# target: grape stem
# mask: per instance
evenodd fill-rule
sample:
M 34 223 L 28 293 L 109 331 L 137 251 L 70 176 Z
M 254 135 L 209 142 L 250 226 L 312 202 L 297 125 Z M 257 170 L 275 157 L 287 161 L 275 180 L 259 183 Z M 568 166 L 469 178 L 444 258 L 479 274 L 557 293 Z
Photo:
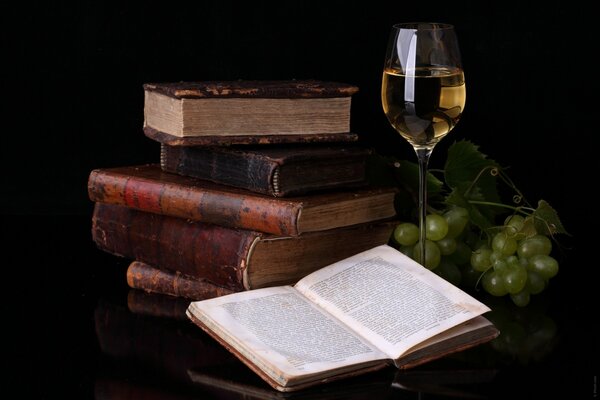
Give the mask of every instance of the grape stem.
M 486 201 L 469 200 L 467 201 L 471 204 L 485 205 L 499 207 L 503 208 L 507 208 L 520 213 L 527 216 L 531 214 L 527 213 L 529 212 L 523 211 L 526 210 L 530 212 L 534 212 L 535 210 L 534 208 L 521 206 L 517 207 L 501 203 L 490 202 Z

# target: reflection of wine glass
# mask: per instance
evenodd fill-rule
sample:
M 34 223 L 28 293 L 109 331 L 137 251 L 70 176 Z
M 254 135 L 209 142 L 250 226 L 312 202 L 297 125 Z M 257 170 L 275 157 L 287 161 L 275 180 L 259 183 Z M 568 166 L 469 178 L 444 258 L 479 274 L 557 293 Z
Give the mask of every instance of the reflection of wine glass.
M 457 39 L 452 25 L 436 23 L 403 23 L 392 26 L 385 61 L 382 82 L 382 102 L 384 111 L 390 123 L 415 149 L 419 164 L 419 222 L 420 228 L 418 260 L 425 266 L 425 240 L 426 236 L 425 221 L 427 201 L 426 175 L 429 158 L 434 147 L 457 123 L 464 109 L 466 97 L 466 90 Z

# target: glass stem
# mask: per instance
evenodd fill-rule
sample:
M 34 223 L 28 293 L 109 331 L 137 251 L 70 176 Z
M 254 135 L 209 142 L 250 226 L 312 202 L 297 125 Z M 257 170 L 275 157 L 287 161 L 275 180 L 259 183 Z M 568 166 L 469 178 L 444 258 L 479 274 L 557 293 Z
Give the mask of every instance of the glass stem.
M 426 223 L 427 201 L 427 171 L 429 159 L 432 152 L 433 148 L 417 148 L 415 150 L 417 155 L 419 167 L 419 224 L 419 251 L 421 263 L 425 267 L 426 253 L 426 248 L 425 244 L 426 240 Z

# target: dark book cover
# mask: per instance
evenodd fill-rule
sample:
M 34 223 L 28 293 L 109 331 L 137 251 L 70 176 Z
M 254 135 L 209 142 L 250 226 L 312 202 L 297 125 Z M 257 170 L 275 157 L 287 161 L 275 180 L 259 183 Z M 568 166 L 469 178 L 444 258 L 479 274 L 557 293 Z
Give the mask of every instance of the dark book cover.
M 357 146 L 340 145 L 256 146 L 208 147 L 188 147 L 161 145 L 161 167 L 166 171 L 194 177 L 273 196 L 290 196 L 331 189 L 355 187 L 366 185 L 366 161 L 371 150 Z
M 275 80 L 271 81 L 265 80 L 239 80 L 237 81 L 219 81 L 185 82 L 147 83 L 143 85 L 144 90 L 157 92 L 167 96 L 180 99 L 181 98 L 316 98 L 349 97 L 359 91 L 357 86 L 346 83 L 314 80 Z
M 234 135 L 222 136 L 218 135 L 190 136 L 182 137 L 170 134 L 153 128 L 146 125 L 143 129 L 145 135 L 149 138 L 162 144 L 173 146 L 218 146 L 241 145 L 258 145 L 281 144 L 301 144 L 343 142 L 357 142 L 359 138 L 358 134 L 350 132 L 334 133 L 322 133 L 306 135 L 291 134 L 287 135 L 283 134 L 269 135 Z

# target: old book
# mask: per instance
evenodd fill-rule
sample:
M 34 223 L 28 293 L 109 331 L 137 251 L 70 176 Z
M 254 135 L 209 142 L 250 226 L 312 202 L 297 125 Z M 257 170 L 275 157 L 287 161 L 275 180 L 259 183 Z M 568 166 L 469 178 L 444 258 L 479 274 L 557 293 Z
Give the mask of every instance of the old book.
M 383 221 L 303 234 L 296 237 L 275 236 L 254 231 L 235 229 L 168 216 L 144 212 L 118 205 L 96 203 L 92 220 L 92 236 L 98 247 L 107 252 L 147 263 L 161 269 L 177 271 L 188 276 L 205 279 L 220 286 L 237 291 L 274 285 L 293 283 L 308 273 L 352 254 L 387 242 L 397 222 Z
M 366 160 L 370 151 L 363 147 L 351 147 L 342 145 L 254 146 L 186 147 L 161 145 L 161 169 L 186 176 L 190 176 L 274 196 L 283 196 L 298 195 L 321 190 L 362 186 L 366 185 Z
M 144 85 L 145 96 L 144 107 L 144 131 L 150 137 L 161 142 L 179 145 L 250 143 L 275 143 L 329 141 L 354 141 L 358 137 L 350 132 L 350 111 L 352 95 L 359 90 L 356 86 L 343 83 L 309 80 L 289 81 L 236 81 L 202 82 L 150 83 Z
M 274 388 L 281 391 L 292 391 L 344 377 L 357 375 L 393 364 L 400 369 L 409 368 L 488 341 L 496 337 L 499 332 L 482 314 L 491 309 L 391 247 L 382 245 L 334 263 L 307 276 L 293 286 L 282 286 L 259 289 L 191 303 L 187 312 L 191 320 L 222 344 Z
M 306 232 L 319 231 L 384 219 L 395 216 L 394 201 L 395 189 L 362 189 L 338 191 L 334 193 L 324 193 L 307 196 L 281 199 L 216 184 L 201 180 L 163 172 L 158 165 L 139 166 L 103 169 L 98 169 L 91 172 L 88 181 L 88 191 L 91 201 L 121 205 L 152 213 L 161 214 L 221 225 L 226 227 L 247 229 L 284 236 L 296 236 Z
M 127 270 L 127 283 L 131 288 L 140 289 L 149 292 L 178 297 L 182 297 L 193 300 L 199 300 L 211 298 L 233 293 L 233 290 L 218 286 L 204 279 L 196 278 L 185 275 L 179 272 L 161 269 L 139 261 L 134 261 L 129 266 Z

